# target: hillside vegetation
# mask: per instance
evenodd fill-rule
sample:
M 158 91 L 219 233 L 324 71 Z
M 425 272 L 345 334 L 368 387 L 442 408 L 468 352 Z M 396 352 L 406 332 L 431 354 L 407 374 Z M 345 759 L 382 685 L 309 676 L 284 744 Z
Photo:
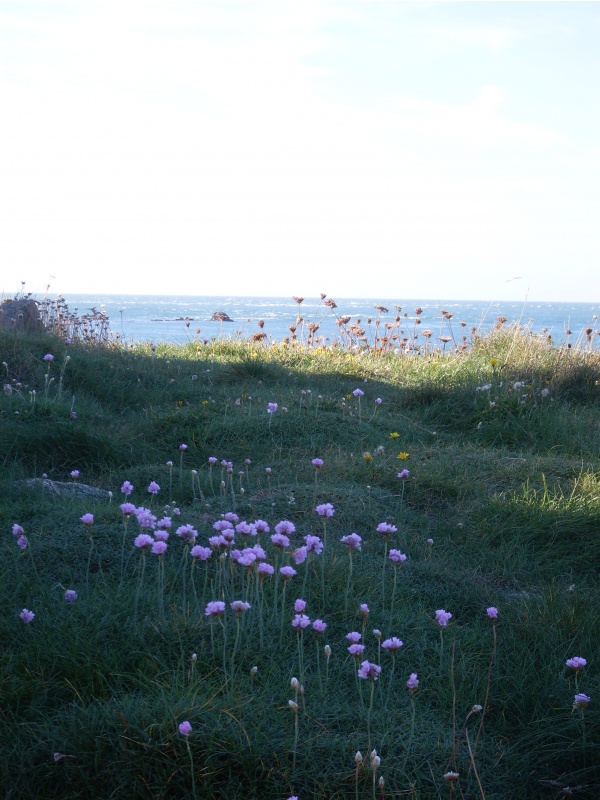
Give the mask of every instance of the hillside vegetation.
M 0 402 L 1 639 L 0 791 L 5 798 L 372 798 L 484 798 L 491 800 L 600 796 L 600 469 L 600 356 L 591 348 L 557 348 L 518 329 L 499 329 L 461 351 L 404 353 L 223 340 L 174 346 L 70 344 L 48 334 L 0 333 L 3 393 Z

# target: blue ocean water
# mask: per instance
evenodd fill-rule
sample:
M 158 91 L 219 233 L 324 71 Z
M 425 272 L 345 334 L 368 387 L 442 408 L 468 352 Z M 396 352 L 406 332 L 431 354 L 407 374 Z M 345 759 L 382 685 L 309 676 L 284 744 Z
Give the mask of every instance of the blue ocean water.
M 456 334 L 462 333 L 459 322 L 466 322 L 465 333 L 470 334 L 474 328 L 482 333 L 493 327 L 500 316 L 508 319 L 507 325 L 518 323 L 535 333 L 550 333 L 555 344 L 563 343 L 567 329 L 572 332 L 570 339 L 574 344 L 581 339 L 585 328 L 599 329 L 600 303 L 449 301 L 348 298 L 335 298 L 336 308 L 332 310 L 318 298 L 307 298 L 300 304 L 290 297 L 183 296 L 153 295 L 97 295 L 91 294 L 63 294 L 71 310 L 83 315 L 92 308 L 103 309 L 110 319 L 111 333 L 127 341 L 141 341 L 182 343 L 195 338 L 208 339 L 215 337 L 247 338 L 261 329 L 271 341 L 280 341 L 290 334 L 288 328 L 300 314 L 306 322 L 320 323 L 318 335 L 331 342 L 337 335 L 336 317 L 350 315 L 353 321 L 358 317 L 368 333 L 368 318 L 375 319 L 378 313 L 374 306 L 385 306 L 390 312 L 382 315 L 382 320 L 392 322 L 400 306 L 404 332 L 408 336 L 414 329 L 415 309 L 422 308 L 420 330 L 430 329 L 435 337 L 448 333 L 448 323 L 441 314 L 442 309 L 453 315 L 451 322 Z M 234 322 L 210 321 L 214 311 L 224 311 Z M 259 320 L 265 322 L 262 330 L 258 324 Z

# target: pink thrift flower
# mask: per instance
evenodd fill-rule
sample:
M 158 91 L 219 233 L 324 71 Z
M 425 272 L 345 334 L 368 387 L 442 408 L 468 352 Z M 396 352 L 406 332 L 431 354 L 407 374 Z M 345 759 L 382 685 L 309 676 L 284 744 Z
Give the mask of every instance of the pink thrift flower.
M 353 643 L 357 643 L 361 640 L 362 636 L 359 632 L 355 631 L 346 634 L 346 638 L 349 642 Z
M 280 533 L 275 533 L 270 537 L 272 542 L 276 547 L 280 548 L 284 548 L 290 546 L 290 542 L 289 538 L 285 535 Z
M 583 710 L 591 701 L 591 697 L 583 693 L 579 693 L 574 695 L 574 705 Z
M 157 482 L 153 481 L 151 481 L 148 487 L 147 491 L 152 494 L 155 495 L 160 491 L 160 487 Z
M 15 523 L 12 527 L 12 535 L 16 537 L 17 537 L 25 534 L 24 528 L 20 525 Z
M 182 736 L 188 736 L 192 731 L 192 727 L 189 721 L 187 720 L 179 724 L 178 728 L 179 732 Z
M 230 603 L 230 606 L 233 611 L 239 614 L 250 609 L 252 607 L 248 602 L 240 600 L 235 600 Z
M 213 529 L 222 532 L 225 530 L 229 530 L 233 529 L 233 525 L 230 521 L 224 519 L 218 520 L 213 523 Z
M 566 666 L 573 669 L 577 671 L 586 666 L 587 662 L 586 658 L 576 656 L 576 657 L 571 658 L 566 661 Z
M 269 402 L 267 406 L 267 413 L 272 414 L 274 414 L 278 409 L 278 404 L 273 402 Z
M 308 616 L 303 614 L 296 614 L 292 620 L 291 625 L 298 630 L 304 629 L 310 625 L 310 620 Z
M 294 611 L 299 614 L 303 612 L 306 608 L 306 601 L 300 598 L 299 598 L 295 600 L 294 607 Z
M 134 490 L 134 486 L 127 480 L 125 481 L 124 481 L 121 487 L 121 491 L 125 496 L 129 496 L 133 491 Z
M 232 525 L 237 524 L 240 520 L 238 515 L 234 512 L 226 512 L 223 516 L 224 520 L 229 521 Z M 232 466 L 231 462 L 228 462 L 228 467 Z
M 212 466 L 218 462 L 218 460 L 216 457 L 212 456 L 208 458 L 208 462 L 210 466 Z
M 294 534 L 296 530 L 295 525 L 291 522 L 287 520 L 281 520 L 275 527 L 275 532 L 279 534 L 289 535 Z
M 327 627 L 327 623 L 320 619 L 316 619 L 312 624 L 313 629 L 314 629 L 317 634 L 321 634 L 325 631 Z
M 256 519 L 253 524 L 257 534 L 265 533 L 265 534 L 270 532 L 270 528 L 267 522 L 261 519 Z
M 377 405 L 381 405 L 382 403 L 382 398 L 378 397 L 377 399 L 376 397 L 375 404 Z
M 165 541 L 157 540 L 153 542 L 151 549 L 153 554 L 160 555 L 164 554 L 168 547 L 167 543 Z
M 28 545 L 28 541 L 26 537 L 23 535 L 17 539 L 17 543 L 18 547 L 22 550 L 26 549 Z
M 198 533 L 191 524 L 186 524 L 176 529 L 176 534 L 181 540 L 188 542 L 193 541 L 198 537 Z
M 497 619 L 498 615 L 498 609 L 495 607 L 490 607 L 485 610 L 487 611 L 486 612 L 488 617 L 493 620 Z
M 402 641 L 396 637 L 392 637 L 382 642 L 381 646 L 389 652 L 394 652 L 400 649 L 403 645 Z
M 290 579 L 296 575 L 297 571 L 290 566 L 284 566 L 280 568 L 280 573 L 284 581 L 286 581 Z
M 142 549 L 151 548 L 154 543 L 154 539 L 149 534 L 141 533 L 134 540 L 134 545 L 138 548 Z
M 212 555 L 212 549 L 198 545 L 194 545 L 190 551 L 190 555 L 194 558 L 198 560 L 207 561 Z
M 359 610 L 363 619 L 367 618 L 370 612 L 368 605 L 368 604 L 364 603 L 360 605 Z
M 266 562 L 262 562 L 257 566 L 257 571 L 260 577 L 264 579 L 273 575 L 275 570 L 273 566 Z
M 160 530 L 165 530 L 171 527 L 172 525 L 172 521 L 170 517 L 166 517 L 161 518 L 156 524 L 157 528 Z
M 317 514 L 323 517 L 329 518 L 335 515 L 335 511 L 334 506 L 330 503 L 324 503 L 326 504 L 321 504 L 316 507 L 315 510 Z
M 435 612 L 436 620 L 439 626 L 443 627 L 447 626 L 449 620 L 453 617 L 452 613 L 448 612 L 447 613 L 444 609 L 440 609 Z
M 386 535 L 397 532 L 397 527 L 393 525 L 386 522 L 382 522 L 377 526 L 376 531 L 382 533 Z
M 188 445 L 183 443 L 179 445 L 179 451 L 183 452 L 188 449 Z
M 352 393 L 354 397 L 358 397 L 359 398 L 363 396 L 364 396 L 364 392 L 361 389 L 357 388 L 352 392 Z
M 311 463 L 315 468 L 316 469 L 320 469 L 323 465 L 324 463 L 322 459 L 318 458 L 313 458 L 315 459 L 312 459 Z
M 169 534 L 166 530 L 162 529 L 159 529 L 154 532 L 155 539 L 156 541 L 167 542 L 169 538 Z
M 363 654 L 365 649 L 365 645 L 359 643 L 355 643 L 350 645 L 347 649 L 350 654 L 354 657 L 358 658 Z
M 306 560 L 308 553 L 306 546 L 302 546 L 293 552 L 293 555 L 296 565 L 302 564 Z
M 323 543 L 319 536 L 314 535 L 310 534 L 304 537 L 306 544 L 306 548 L 307 552 L 315 552 L 317 555 L 322 553 L 323 549 Z
M 409 678 L 406 683 L 407 688 L 413 692 L 419 685 L 419 681 L 417 677 L 417 673 L 411 673 Z
M 89 513 L 85 513 L 80 519 L 80 521 L 84 523 L 87 526 L 91 526 L 94 522 L 94 518 L 93 514 Z
M 70 473 L 70 477 L 74 480 L 75 480 L 80 477 L 80 472 L 77 470 L 72 470 Z
M 350 550 L 360 550 L 361 548 L 362 539 L 357 533 L 352 533 L 343 537 L 339 540 Z
M 35 617 L 35 613 L 25 608 L 18 614 L 22 621 L 26 624 L 30 623 Z
M 69 589 L 67 590 L 66 590 L 64 594 L 64 598 L 66 602 L 71 604 L 77 600 L 78 596 L 77 592 L 75 590 Z
M 245 536 L 256 536 L 257 532 L 253 524 L 244 521 L 238 523 L 235 527 L 235 531 Z
M 135 505 L 131 503 L 127 502 L 120 505 L 120 509 L 124 515 L 128 517 L 135 513 L 136 509 Z
M 54 360 L 54 356 L 52 354 L 48 353 L 44 355 L 43 360 L 49 363 L 50 363 Z
M 366 660 L 361 663 L 360 669 L 358 671 L 358 677 L 364 679 L 370 679 L 374 681 L 377 680 L 381 670 L 380 666 L 367 660 Z
M 407 560 L 407 556 L 400 551 L 396 549 L 390 549 L 388 556 L 392 562 L 397 563 L 401 563 Z
M 410 475 L 410 473 L 408 469 L 404 469 L 397 473 L 397 478 L 403 480 L 407 479 Z
M 210 601 L 207 605 L 205 609 L 205 616 L 220 616 L 225 610 L 225 603 L 222 601 Z

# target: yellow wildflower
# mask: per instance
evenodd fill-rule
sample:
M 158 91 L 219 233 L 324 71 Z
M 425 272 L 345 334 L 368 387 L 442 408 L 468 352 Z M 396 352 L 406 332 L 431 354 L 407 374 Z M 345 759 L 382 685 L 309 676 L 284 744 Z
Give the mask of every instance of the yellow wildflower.
M 408 459 L 410 454 L 406 452 L 403 451 L 399 453 L 397 457 L 399 459 L 404 460 Z
M 399 433 L 397 432 L 392 432 L 391 434 L 390 432 L 390 437 L 393 438 L 397 438 L 399 437 Z

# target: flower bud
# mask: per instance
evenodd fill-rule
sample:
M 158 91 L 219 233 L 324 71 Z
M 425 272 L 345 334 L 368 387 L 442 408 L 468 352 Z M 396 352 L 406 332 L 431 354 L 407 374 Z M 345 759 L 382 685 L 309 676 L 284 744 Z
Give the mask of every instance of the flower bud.
M 292 677 L 290 684 L 292 689 L 297 692 L 299 690 L 300 686 L 299 680 L 295 677 Z
M 289 707 L 296 713 L 298 712 L 299 708 L 298 704 L 293 700 L 289 699 L 288 702 Z
M 358 765 L 362 763 L 363 759 L 363 757 L 360 751 L 357 751 L 355 755 L 355 763 Z

